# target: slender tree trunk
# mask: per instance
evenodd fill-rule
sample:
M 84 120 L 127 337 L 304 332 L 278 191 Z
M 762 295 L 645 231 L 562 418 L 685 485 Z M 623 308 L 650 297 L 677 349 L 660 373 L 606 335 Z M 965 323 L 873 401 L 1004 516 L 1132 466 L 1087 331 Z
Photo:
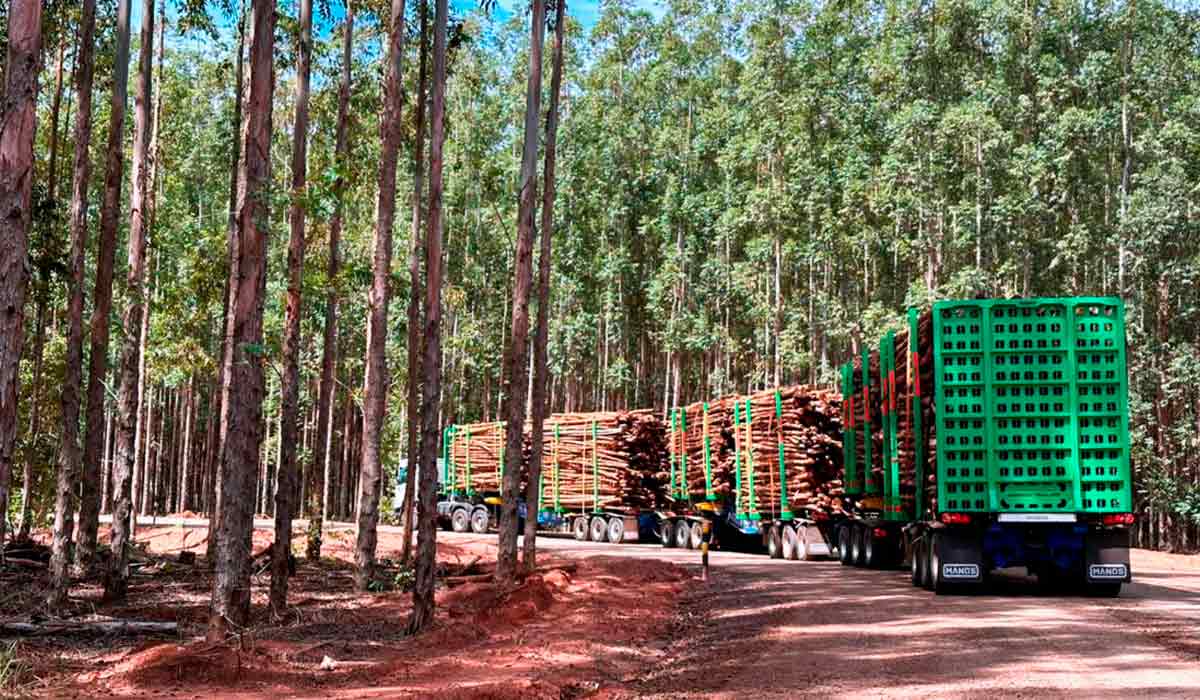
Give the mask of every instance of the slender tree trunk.
M 350 116 L 349 107 L 352 74 L 354 17 L 353 3 L 348 0 L 345 5 L 346 14 L 343 24 L 342 67 L 335 146 L 335 156 L 338 175 L 334 185 L 337 201 L 329 232 L 328 290 L 324 326 L 322 367 L 318 397 L 316 432 L 307 482 L 307 509 L 309 520 L 306 555 L 309 560 L 319 560 L 322 542 L 325 478 L 331 453 L 332 413 L 336 375 L 338 347 L 338 298 L 335 281 L 340 271 L 340 243 L 343 221 L 346 182 L 343 175 L 349 163 L 348 129 Z
M 416 132 L 414 145 L 413 194 L 411 236 L 409 252 L 410 293 L 407 314 L 408 329 L 407 346 L 408 407 L 407 436 L 408 467 L 405 476 L 405 488 L 402 506 L 403 533 L 401 561 L 407 563 L 411 558 L 414 512 L 416 467 L 418 459 L 420 368 L 420 306 L 421 286 L 420 246 L 423 192 L 425 125 L 425 110 L 427 87 L 428 24 L 428 0 L 421 0 L 419 8 L 420 45 L 418 54 L 419 68 L 416 102 Z
M 56 198 L 57 190 L 57 165 L 59 146 L 58 131 L 62 97 L 64 88 L 65 41 L 60 41 L 57 54 L 55 78 L 55 85 L 50 112 L 50 132 L 48 136 L 48 174 L 47 183 L 48 199 L 53 202 Z
M 51 591 L 47 604 L 54 608 L 65 602 L 67 590 L 67 565 L 71 557 L 70 545 L 75 481 L 80 471 L 79 413 L 82 378 L 82 320 L 85 283 L 85 261 L 88 238 L 87 217 L 89 184 L 93 67 L 93 49 L 95 25 L 95 0 L 84 0 L 81 10 L 75 80 L 79 103 L 79 111 L 75 127 L 75 145 L 70 223 L 71 257 L 71 278 L 68 305 L 68 332 L 62 396 L 62 430 L 58 460 L 59 475 L 57 484 L 55 526 L 51 566 Z M 84 478 L 83 490 L 98 495 L 99 487 L 94 478 L 89 482 Z M 29 500 L 31 479 L 26 480 L 25 502 Z M 21 529 L 27 533 L 30 518 L 24 516 Z M 93 477 L 99 471 L 91 470 Z
M 0 416 L 0 515 L 7 516 L 18 410 L 19 365 L 24 341 L 24 306 L 28 279 L 27 256 L 31 217 L 31 200 L 34 165 L 33 149 L 37 118 L 36 111 L 38 70 L 40 58 L 42 5 L 38 0 L 11 0 L 8 9 L 8 46 L 4 76 L 5 87 L 3 108 L 0 112 L 0 265 Z M 7 517 L 0 517 L 0 552 L 3 545 Z
M 109 319 L 111 313 L 117 227 L 120 221 L 121 187 L 124 174 L 124 131 L 127 97 L 130 27 L 129 0 L 117 0 L 116 37 L 104 184 L 100 215 L 100 229 L 90 326 L 90 343 L 85 436 L 82 464 L 84 485 L 80 509 L 78 553 L 79 567 L 86 570 L 92 566 L 95 560 L 99 510 L 96 490 L 85 487 L 98 481 L 105 421 L 105 387 L 108 365 Z
M 224 410 L 228 427 L 223 453 L 217 525 L 216 563 L 208 637 L 213 641 L 222 640 L 230 630 L 244 626 L 249 618 L 250 600 L 249 564 L 253 514 L 253 490 L 262 428 L 263 358 L 252 350 L 262 343 L 263 302 L 266 268 L 268 207 L 267 192 L 270 185 L 275 9 L 275 0 L 253 0 L 251 18 L 250 75 L 242 153 L 237 219 L 237 257 L 229 262 L 237 274 L 237 285 L 231 289 L 232 360 L 226 382 Z
M 550 302 L 551 255 L 556 189 L 556 143 L 558 120 L 558 108 L 562 77 L 565 10 L 566 0 L 554 0 L 555 12 L 550 102 L 546 119 L 544 165 L 540 241 L 537 321 L 534 345 L 534 374 L 532 406 L 532 449 L 525 498 L 526 505 L 536 504 L 543 459 L 544 442 L 543 438 L 544 420 L 550 409 L 547 403 L 548 365 L 548 330 Z M 528 573 L 536 570 L 536 542 L 537 518 L 527 516 L 525 521 L 523 565 Z
M 246 17 L 245 5 L 243 0 L 239 16 L 238 42 L 235 71 L 235 92 L 228 217 L 227 222 L 227 273 L 223 309 L 221 354 L 218 375 L 218 387 L 216 412 L 218 423 L 216 444 L 210 459 L 206 501 L 209 523 L 206 558 L 210 565 L 215 565 L 217 553 L 216 527 L 218 522 L 223 489 L 221 483 L 226 439 L 228 432 L 228 414 L 225 408 L 228 401 L 229 378 L 233 359 L 233 322 L 230 315 L 234 289 L 238 283 L 238 267 L 235 260 L 239 245 L 239 236 L 237 216 L 239 189 L 242 180 L 241 165 L 244 92 L 244 68 Z
M 193 460 L 195 453 L 194 438 L 197 409 L 195 395 L 195 375 L 189 375 L 188 383 L 186 389 L 184 415 L 184 436 L 178 487 L 178 511 L 183 512 L 189 512 L 193 507 L 192 491 L 191 486 L 193 479 Z
M 41 389 L 46 327 L 45 320 L 45 295 L 47 291 L 44 284 L 35 286 L 36 306 L 34 352 L 29 430 L 27 439 L 30 444 L 37 444 L 40 431 L 40 423 Z M 32 526 L 32 500 L 34 477 L 34 459 L 24 459 L 22 489 L 22 503 L 19 529 L 15 539 L 20 541 L 29 540 Z M 52 589 L 55 573 L 55 561 L 51 560 Z M 70 504 L 70 492 L 66 502 Z M 68 365 L 70 360 L 68 347 Z M 66 369 L 69 374 L 69 365 Z
M 446 36 L 448 17 L 447 0 L 435 0 L 435 10 L 432 90 L 430 120 L 430 164 L 428 218 L 426 226 L 425 264 L 426 268 L 422 400 L 421 408 L 422 432 L 420 443 L 417 562 L 413 592 L 413 610 L 407 630 L 412 634 L 422 631 L 433 622 L 435 609 L 434 590 L 436 543 L 436 501 L 439 418 L 438 406 L 441 388 L 441 326 L 443 148 L 444 130 L 446 74 Z
M 383 473 L 380 450 L 389 377 L 386 362 L 387 319 L 390 296 L 389 282 L 392 258 L 392 231 L 395 213 L 396 172 L 401 137 L 403 61 L 405 32 L 404 0 L 392 0 L 387 69 L 384 78 L 384 111 L 380 124 L 381 151 L 373 263 L 373 282 L 370 290 L 365 367 L 364 423 L 356 557 L 358 567 L 356 581 L 359 591 L 366 591 L 374 573 L 378 512 Z
M 302 309 L 302 281 L 305 251 L 305 216 L 304 201 L 307 174 L 307 142 L 312 43 L 312 0 L 299 0 L 299 32 L 297 51 L 296 99 L 292 157 L 292 199 L 289 212 L 290 234 L 288 253 L 288 282 L 283 349 L 283 373 L 281 381 L 281 405 L 279 461 L 276 472 L 277 486 L 275 490 L 275 536 L 271 567 L 270 607 L 278 613 L 286 607 L 291 539 L 293 504 L 298 476 L 296 472 L 296 449 L 298 434 L 300 324 Z
M 139 338 L 146 297 L 142 290 L 146 280 L 146 256 L 150 191 L 148 155 L 151 129 L 153 36 L 155 12 L 154 0 L 143 0 L 138 76 L 134 115 L 135 126 L 131 184 L 131 211 L 129 240 L 127 249 L 128 265 L 126 309 L 123 322 L 124 333 L 119 366 L 117 457 L 114 480 L 116 497 L 112 529 L 112 558 L 105 582 L 105 596 L 110 599 L 124 599 L 127 590 L 128 546 L 131 536 L 130 478 L 134 464 L 134 443 L 137 406 L 139 353 L 142 342 Z
M 503 585 L 511 583 L 515 576 L 517 565 L 517 503 L 523 448 L 523 430 L 526 416 L 528 315 L 534 218 L 536 212 L 538 135 L 540 111 L 542 52 L 545 18 L 545 0 L 533 0 L 533 12 L 531 18 L 531 41 L 518 212 L 518 227 L 513 279 L 512 341 L 504 363 L 506 396 L 506 448 L 499 535 L 496 579 Z
M 133 471 L 131 477 L 132 508 L 135 515 L 145 512 L 144 484 L 151 465 L 150 456 L 153 442 L 152 429 L 154 414 L 153 392 L 149 382 L 145 351 L 148 344 L 149 324 L 149 313 L 143 313 L 138 339 L 136 413 L 133 449 L 134 453 Z M 151 290 L 148 284 L 143 291 L 143 304 L 148 310 L 151 300 Z M 130 526 L 136 530 L 136 516 Z

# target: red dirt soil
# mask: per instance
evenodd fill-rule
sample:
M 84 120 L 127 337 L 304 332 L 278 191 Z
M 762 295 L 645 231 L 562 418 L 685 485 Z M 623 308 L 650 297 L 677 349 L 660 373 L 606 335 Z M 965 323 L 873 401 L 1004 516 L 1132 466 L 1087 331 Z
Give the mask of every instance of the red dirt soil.
M 182 634 L 175 640 L 33 638 L 22 642 L 20 657 L 29 665 L 23 690 L 36 697 L 312 698 L 421 697 L 450 698 L 551 698 L 622 695 L 637 678 L 667 655 L 666 633 L 677 611 L 677 600 L 693 578 L 682 568 L 665 562 L 596 557 L 574 560 L 542 553 L 540 571 L 507 591 L 490 582 L 473 582 L 437 590 L 438 615 L 433 630 L 413 638 L 403 634 L 412 602 L 408 592 L 356 593 L 352 587 L 353 533 L 327 532 L 324 560 L 313 566 L 301 560 L 290 588 L 291 607 L 282 619 L 271 619 L 266 607 L 267 573 L 253 578 L 254 621 L 241 639 L 214 645 L 203 641 L 211 576 L 202 568 L 175 564 L 154 555 L 176 557 L 181 550 L 204 552 L 206 530 L 181 527 L 141 528 L 136 540 L 146 546 L 151 561 L 133 581 L 127 604 L 103 604 L 98 582 L 81 583 L 72 590 L 77 610 L 125 619 L 178 621 Z M 473 572 L 494 566 L 495 545 L 442 543 L 438 546 L 439 565 L 452 575 L 471 564 Z M 398 559 L 400 537 L 380 532 L 379 559 Z M 254 552 L 264 549 L 272 539 L 269 532 L 255 531 Z M 13 609 L 5 607 L 0 614 L 11 620 Z M 321 668 L 326 656 L 332 660 L 332 669 Z

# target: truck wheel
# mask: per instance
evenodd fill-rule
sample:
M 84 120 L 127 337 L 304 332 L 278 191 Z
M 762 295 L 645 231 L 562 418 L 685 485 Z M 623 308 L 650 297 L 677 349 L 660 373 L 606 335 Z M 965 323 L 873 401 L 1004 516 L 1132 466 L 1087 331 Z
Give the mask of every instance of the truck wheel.
M 837 530 L 837 541 L 838 545 L 839 559 L 842 565 L 847 566 L 852 565 L 852 561 L 851 552 L 852 548 L 851 541 L 851 530 L 849 525 L 844 525 Z
M 924 581 L 925 566 L 923 559 L 923 549 L 924 539 L 919 539 L 912 544 L 910 568 L 911 582 L 914 587 L 923 587 Z
M 863 566 L 867 568 L 876 568 L 880 566 L 881 562 L 881 543 L 876 542 L 872 528 L 868 527 L 864 527 L 860 529 L 863 545 Z
M 625 535 L 625 524 L 623 518 L 617 517 L 609 519 L 607 523 L 607 540 L 613 544 L 619 544 L 623 542 Z
M 782 558 L 782 545 L 781 541 L 780 528 L 772 526 L 768 528 L 766 536 L 767 540 L 767 547 L 768 555 L 773 559 L 778 559 Z
M 851 561 L 852 565 L 860 567 L 864 565 L 865 559 L 864 555 L 863 528 L 856 524 L 851 526 L 850 533 L 850 539 Z
M 1122 587 L 1122 582 L 1104 582 L 1100 583 L 1088 583 L 1085 588 L 1086 594 L 1091 597 L 1118 597 Z
M 586 541 L 588 538 L 588 523 L 586 517 L 576 517 L 572 519 L 571 527 L 574 539 L 578 541 Z
M 808 561 L 812 559 L 811 548 L 811 543 L 812 531 L 808 525 L 801 525 L 797 527 L 797 533 L 796 554 L 795 559 L 799 561 Z
M 699 522 L 695 522 L 691 524 L 690 533 L 690 542 L 689 547 L 693 549 L 699 550 L 703 543 L 703 524 Z
M 928 585 L 937 595 L 949 593 L 952 587 L 945 579 L 942 575 L 942 570 L 941 545 L 943 540 L 942 533 L 935 532 L 932 539 L 928 558 L 929 564 L 929 570 L 928 574 L 930 578 Z
M 490 518 L 487 508 L 475 508 L 470 515 L 470 528 L 472 532 L 479 534 L 486 534 L 489 528 Z
M 659 527 L 659 536 L 661 544 L 663 548 L 675 548 L 674 531 L 674 523 L 670 520 L 663 520 Z
M 680 520 L 675 525 L 674 534 L 675 546 L 682 549 L 691 549 L 691 529 L 690 524 L 685 520 Z
M 603 517 L 599 516 L 593 516 L 590 521 L 589 532 L 591 541 L 596 542 L 604 542 L 606 537 L 607 523 Z
M 458 533 L 464 533 L 468 531 L 470 527 L 470 513 L 464 508 L 458 508 L 451 515 L 451 530 Z
M 797 551 L 799 540 L 796 528 L 789 525 L 784 525 L 782 532 L 782 557 L 787 560 L 797 560 Z
M 921 549 L 922 588 L 929 591 L 934 591 L 933 576 L 932 533 L 925 536 Z

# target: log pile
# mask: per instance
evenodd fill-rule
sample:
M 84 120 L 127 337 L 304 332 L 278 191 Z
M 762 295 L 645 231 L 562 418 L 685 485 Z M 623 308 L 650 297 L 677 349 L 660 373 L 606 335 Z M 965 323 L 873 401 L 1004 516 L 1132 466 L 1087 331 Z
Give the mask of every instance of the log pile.
M 669 476 L 666 427 L 651 411 L 616 412 L 553 414 L 545 422 L 543 469 L 541 483 L 541 509 L 568 512 L 603 510 L 628 513 L 662 507 L 666 499 L 668 483 L 663 478 Z
M 447 467 L 447 487 L 457 491 L 471 493 L 499 493 L 505 431 L 505 422 L 491 422 L 455 425 L 449 451 L 450 463 Z
M 747 396 L 729 396 L 707 404 L 699 403 L 684 407 L 682 427 L 677 423 L 672 435 L 672 454 L 686 455 L 686 465 L 676 459 L 675 470 L 686 470 L 687 496 L 694 500 L 734 500 L 738 513 L 757 512 L 765 517 L 778 517 L 784 508 L 791 512 L 807 509 L 831 512 L 842 507 L 841 396 L 835 392 L 810 386 L 791 386 L 778 389 L 780 412 L 776 407 L 777 390 L 766 390 Z M 780 443 L 783 447 L 783 471 L 780 467 Z M 708 451 L 708 472 L 704 455 Z M 750 420 L 746 420 L 747 404 Z

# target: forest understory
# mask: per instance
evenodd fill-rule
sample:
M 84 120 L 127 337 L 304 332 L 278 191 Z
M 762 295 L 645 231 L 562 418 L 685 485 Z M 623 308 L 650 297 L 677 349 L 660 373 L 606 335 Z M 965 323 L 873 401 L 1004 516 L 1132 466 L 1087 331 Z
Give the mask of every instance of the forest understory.
M 294 600 L 283 619 L 272 617 L 267 604 L 269 571 L 253 575 L 251 625 L 218 644 L 205 642 L 212 576 L 203 559 L 207 529 L 164 525 L 138 530 L 129 597 L 117 605 L 103 602 L 101 584 L 86 579 L 74 587 L 68 617 L 50 620 L 35 613 L 47 587 L 44 567 L 11 568 L 0 574 L 0 618 L 30 620 L 35 624 L 104 619 L 177 623 L 176 633 L 129 635 L 107 633 L 30 635 L 8 650 L 4 697 L 94 698 L 99 697 L 421 697 L 560 698 L 619 689 L 662 654 L 675 603 L 693 576 L 677 565 L 660 562 L 544 555 L 539 571 L 508 590 L 488 580 L 496 555 L 494 544 L 441 542 L 438 548 L 437 620 L 432 630 L 416 639 L 405 634 L 412 596 L 402 587 L 360 594 L 354 591 L 352 531 L 328 531 L 325 557 L 315 564 L 299 558 L 291 585 Z M 379 545 L 381 564 L 398 558 L 401 536 L 383 530 Z M 255 530 L 254 552 L 260 552 L 271 544 L 270 531 Z

